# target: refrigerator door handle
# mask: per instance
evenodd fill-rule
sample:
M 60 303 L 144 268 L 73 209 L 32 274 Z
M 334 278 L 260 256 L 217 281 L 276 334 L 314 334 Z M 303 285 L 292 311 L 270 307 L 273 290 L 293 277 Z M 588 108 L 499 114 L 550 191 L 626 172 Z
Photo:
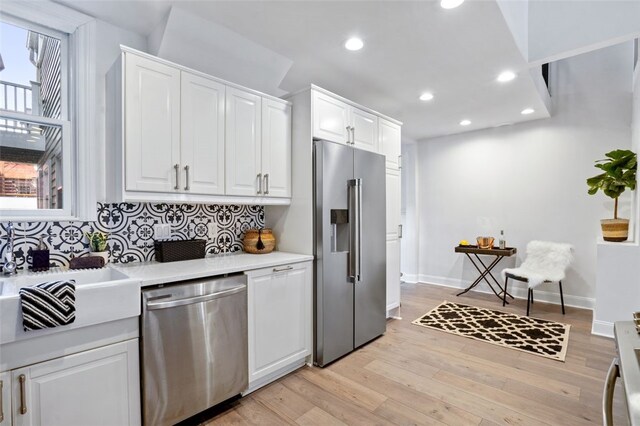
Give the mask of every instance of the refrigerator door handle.
M 361 238 L 362 230 L 361 226 L 362 222 L 361 201 L 361 179 L 353 179 L 348 181 L 349 187 L 349 210 L 350 236 L 349 265 L 349 277 L 353 283 L 361 282 Z

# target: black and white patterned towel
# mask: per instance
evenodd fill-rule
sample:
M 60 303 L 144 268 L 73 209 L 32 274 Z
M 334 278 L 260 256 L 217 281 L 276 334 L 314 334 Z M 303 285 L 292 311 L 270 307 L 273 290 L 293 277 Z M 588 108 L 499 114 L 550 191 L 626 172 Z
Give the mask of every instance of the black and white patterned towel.
M 73 323 L 75 320 L 75 280 L 63 280 L 61 281 L 48 282 L 29 287 L 20 288 L 19 293 L 21 302 L 23 325 L 24 331 L 36 330 L 56 327 Z

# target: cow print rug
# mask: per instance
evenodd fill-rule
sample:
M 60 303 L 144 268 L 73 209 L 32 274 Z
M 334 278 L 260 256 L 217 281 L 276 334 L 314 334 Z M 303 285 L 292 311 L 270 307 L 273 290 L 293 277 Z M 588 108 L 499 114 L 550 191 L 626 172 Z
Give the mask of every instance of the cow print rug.
M 499 311 L 445 301 L 438 306 L 411 323 L 416 325 L 470 338 L 564 362 L 567 350 L 570 325 L 542 319 L 535 318 Z

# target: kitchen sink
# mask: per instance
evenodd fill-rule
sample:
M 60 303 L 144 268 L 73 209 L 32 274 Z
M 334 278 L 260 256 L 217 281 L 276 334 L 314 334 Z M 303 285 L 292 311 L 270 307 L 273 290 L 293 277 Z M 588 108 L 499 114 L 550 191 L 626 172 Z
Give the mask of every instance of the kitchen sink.
M 0 276 L 0 297 L 5 296 L 12 296 L 17 294 L 20 288 L 36 285 L 41 283 L 62 280 L 74 280 L 76 287 L 99 283 L 105 283 L 119 280 L 128 279 L 126 275 L 112 268 L 73 270 L 64 270 L 60 268 L 56 268 L 52 270 L 44 272 L 34 272 L 12 276 Z
M 11 277 L 0 276 L 0 345 L 39 336 L 48 333 L 56 333 L 102 323 L 140 316 L 140 281 L 132 278 L 110 266 L 100 269 L 68 270 L 57 268 L 44 272 L 19 273 Z M 58 280 L 75 280 L 76 289 L 75 294 L 76 317 L 74 322 L 68 325 L 48 329 L 25 332 L 22 327 L 22 318 L 19 294 L 21 288 Z

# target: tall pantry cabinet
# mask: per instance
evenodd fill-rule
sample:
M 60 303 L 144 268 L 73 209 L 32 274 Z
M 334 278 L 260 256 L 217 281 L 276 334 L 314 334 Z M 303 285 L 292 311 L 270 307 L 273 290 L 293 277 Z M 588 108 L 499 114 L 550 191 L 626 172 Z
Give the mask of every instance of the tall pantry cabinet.
M 289 99 L 293 103 L 292 166 L 292 203 L 285 212 L 277 207 L 267 207 L 267 225 L 273 228 L 279 239 L 278 247 L 281 250 L 314 255 L 313 216 L 313 181 L 312 177 L 313 161 L 313 140 L 322 139 L 385 155 L 386 179 L 386 240 L 387 262 L 387 317 L 398 317 L 400 302 L 400 239 L 402 235 L 400 214 L 401 150 L 401 123 L 316 86 L 311 87 L 292 95 Z

